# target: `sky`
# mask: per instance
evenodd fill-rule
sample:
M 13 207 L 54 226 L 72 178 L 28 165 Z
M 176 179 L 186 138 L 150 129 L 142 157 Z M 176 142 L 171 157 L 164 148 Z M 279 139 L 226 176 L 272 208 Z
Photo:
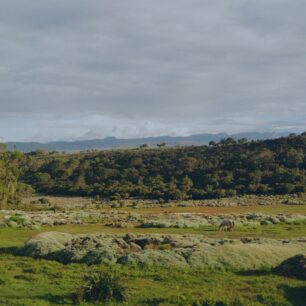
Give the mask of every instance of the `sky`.
M 306 130 L 306 0 L 117 0 L 0 0 L 0 137 L 7 141 L 43 141 L 87 139 L 114 136 L 124 138 L 166 135 L 183 135 L 224 132 L 231 133 L 252 131 L 301 132 Z

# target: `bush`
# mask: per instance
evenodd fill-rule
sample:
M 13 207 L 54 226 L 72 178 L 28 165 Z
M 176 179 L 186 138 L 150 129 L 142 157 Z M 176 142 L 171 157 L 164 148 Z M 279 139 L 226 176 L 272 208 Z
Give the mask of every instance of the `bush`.
M 78 291 L 77 296 L 77 300 L 83 300 L 89 302 L 106 302 L 111 301 L 122 302 L 126 300 L 126 290 L 121 283 L 121 279 L 116 273 L 112 272 L 95 272 L 85 277 L 85 283 Z
M 20 225 L 24 225 L 23 224 L 25 221 L 24 217 L 22 215 L 16 214 L 11 216 L 10 216 L 8 220 L 8 222 L 12 221 L 15 222 Z

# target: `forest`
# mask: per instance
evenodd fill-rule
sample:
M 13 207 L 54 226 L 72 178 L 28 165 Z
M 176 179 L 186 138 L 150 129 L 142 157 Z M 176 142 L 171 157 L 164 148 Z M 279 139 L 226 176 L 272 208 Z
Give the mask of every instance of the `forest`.
M 305 192 L 306 188 L 305 180 L 306 158 L 306 132 L 299 135 L 293 134 L 289 136 L 276 139 L 256 141 L 249 141 L 245 139 L 235 140 L 231 138 L 224 139 L 219 142 L 210 141 L 209 145 L 168 148 L 161 146 L 157 148 L 149 148 L 145 145 L 135 149 L 92 151 L 67 154 L 57 152 L 37 151 L 25 154 L 16 151 L 1 153 L 0 168 L 0 185 L 1 199 L 7 201 L 16 201 L 18 194 L 35 191 L 40 194 L 53 195 L 88 196 L 117 200 L 131 198 L 156 199 L 162 201 L 192 199 L 203 199 L 229 197 L 250 194 L 285 194 Z
M 153 149 L 143 143 L 140 148 L 81 152 L 71 154 L 39 150 L 25 154 L 16 150 L 0 153 L 0 305 L 169 305 L 216 306 L 273 305 L 286 306 L 305 305 L 306 280 L 305 261 L 306 243 L 306 186 L 305 182 L 306 158 L 306 133 L 276 139 L 260 141 L 236 140 L 229 138 L 203 146 L 192 146 L 169 148 L 162 144 Z M 223 228 L 228 222 L 232 224 L 231 228 Z

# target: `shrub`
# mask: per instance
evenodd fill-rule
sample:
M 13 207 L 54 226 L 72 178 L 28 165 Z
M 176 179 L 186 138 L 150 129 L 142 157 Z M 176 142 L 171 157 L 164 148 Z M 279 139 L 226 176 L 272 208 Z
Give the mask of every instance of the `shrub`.
M 11 216 L 10 216 L 8 220 L 8 222 L 12 221 L 18 223 L 16 224 L 22 225 L 25 221 L 24 217 L 22 215 L 16 214 Z
M 83 300 L 89 302 L 106 302 L 111 301 L 122 302 L 126 300 L 126 290 L 121 283 L 121 279 L 116 273 L 112 272 L 95 272 L 85 277 L 85 282 L 83 286 L 78 290 L 77 297 L 78 300 Z

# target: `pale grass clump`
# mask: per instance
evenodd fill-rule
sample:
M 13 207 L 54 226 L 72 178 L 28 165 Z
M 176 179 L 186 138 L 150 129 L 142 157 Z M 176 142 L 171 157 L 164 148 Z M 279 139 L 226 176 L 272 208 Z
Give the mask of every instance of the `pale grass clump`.
M 289 257 L 306 251 L 306 246 L 301 244 L 274 245 L 270 243 L 257 244 L 251 243 L 253 244 L 228 244 L 221 246 L 211 246 L 193 252 L 187 260 L 192 268 L 204 268 L 222 270 L 228 270 L 237 271 L 248 270 L 269 269 L 274 267 L 284 260 Z

